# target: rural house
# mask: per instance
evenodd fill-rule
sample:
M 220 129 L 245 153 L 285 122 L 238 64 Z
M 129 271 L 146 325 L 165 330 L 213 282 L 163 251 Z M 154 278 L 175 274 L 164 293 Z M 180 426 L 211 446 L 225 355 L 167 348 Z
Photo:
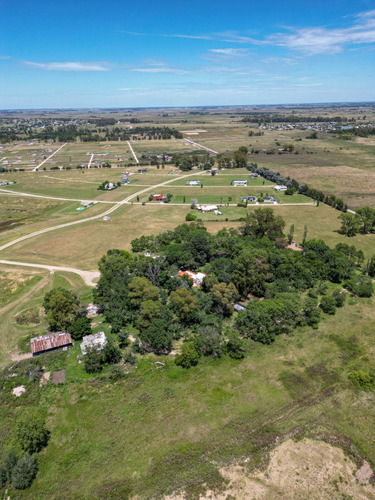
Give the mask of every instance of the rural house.
M 250 202 L 257 202 L 258 200 L 258 198 L 254 196 L 246 196 L 242 198 L 243 203 Z
M 154 194 L 153 197 L 153 201 L 164 201 L 162 200 L 166 197 L 162 194 Z
M 233 186 L 247 186 L 247 180 L 233 180 L 232 183 Z
M 275 185 L 274 189 L 279 192 L 282 191 L 286 191 L 288 189 L 287 186 L 281 185 Z
M 200 287 L 203 281 L 204 277 L 208 276 L 207 275 L 207 274 L 199 272 L 197 273 L 187 270 L 188 271 L 179 271 L 178 275 L 181 276 L 187 275 L 189 278 L 193 280 L 193 287 Z
M 88 335 L 83 337 L 82 342 L 80 345 L 83 355 L 87 354 L 87 349 L 91 347 L 95 348 L 99 351 L 103 349 L 103 347 L 107 344 L 107 340 L 106 336 L 104 332 L 98 332 L 100 333 Z
M 58 333 L 53 333 L 33 338 L 30 341 L 30 349 L 33 357 L 42 354 L 56 350 L 60 348 L 66 348 L 73 345 L 72 339 L 70 333 L 60 332 Z

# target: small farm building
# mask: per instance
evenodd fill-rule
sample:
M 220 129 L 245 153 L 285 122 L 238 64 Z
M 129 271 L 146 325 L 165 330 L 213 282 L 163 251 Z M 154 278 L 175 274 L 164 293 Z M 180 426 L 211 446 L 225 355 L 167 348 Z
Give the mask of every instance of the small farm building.
M 58 333 L 52 333 L 47 335 L 36 337 L 31 339 L 30 344 L 30 349 L 33 357 L 48 352 L 73 345 L 72 339 L 70 333 L 60 332 Z

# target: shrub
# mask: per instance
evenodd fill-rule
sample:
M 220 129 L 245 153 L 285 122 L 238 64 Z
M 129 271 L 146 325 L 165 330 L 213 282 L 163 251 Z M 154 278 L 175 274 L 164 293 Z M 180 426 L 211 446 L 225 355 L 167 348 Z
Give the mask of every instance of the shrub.
M 19 422 L 16 431 L 16 437 L 23 450 L 32 454 L 38 452 L 47 445 L 50 435 L 50 431 L 46 428 L 43 420 L 39 417 L 32 415 L 28 415 Z
M 259 197 L 258 200 L 259 204 L 260 203 L 264 202 L 264 198 L 263 197 Z
M 330 296 L 324 296 L 321 301 L 320 306 L 320 307 L 325 313 L 330 315 L 334 315 L 336 311 L 336 301 L 334 297 Z
M 336 302 L 336 307 L 343 307 L 344 304 L 346 299 L 346 293 L 344 292 L 340 292 L 339 290 L 335 290 L 332 295 Z
M 87 373 L 98 373 L 102 371 L 102 361 L 100 353 L 95 347 L 88 347 L 84 356 L 84 368 Z
M 118 363 L 121 359 L 122 358 L 120 349 L 112 342 L 108 341 L 104 347 L 102 351 L 102 363 L 107 364 L 114 364 Z
M 123 357 L 125 363 L 130 363 L 128 364 L 134 365 L 136 362 L 137 358 L 131 352 L 127 352 Z
M 71 335 L 74 341 L 75 340 L 81 340 L 84 336 L 92 334 L 91 333 L 91 321 L 89 318 L 85 317 L 81 317 L 77 319 L 68 327 L 68 331 Z
M 371 277 L 364 275 L 356 275 L 351 280 L 346 283 L 347 288 L 354 294 L 360 297 L 370 298 L 373 294 L 373 290 L 374 291 Z
M 188 221 L 193 221 L 197 219 L 197 216 L 193 214 L 189 213 L 186 216 L 185 220 Z
M 2 488 L 4 487 L 6 483 L 8 478 L 7 477 L 7 473 L 5 469 L 6 468 L 0 467 L 0 488 Z
M 226 343 L 225 350 L 228 355 L 233 359 L 242 359 L 245 357 L 244 342 L 239 336 L 236 332 L 230 332 L 228 335 L 228 342 Z
M 358 388 L 365 391 L 370 391 L 374 389 L 375 387 L 375 377 L 367 372 L 365 372 L 360 370 L 358 371 L 354 371 L 350 373 L 349 378 L 353 385 L 354 385 Z
M 108 373 L 108 378 L 112 381 L 116 381 L 124 377 L 123 369 L 119 366 L 114 365 L 110 367 Z
M 13 470 L 19 459 L 19 457 L 17 453 L 12 449 L 5 454 L 4 459 L 4 468 L 6 475 L 6 480 L 10 482 L 11 478 Z
M 120 332 L 118 336 L 119 343 L 119 347 L 121 348 L 124 348 L 128 346 L 130 342 L 128 335 L 128 332 L 127 332 L 123 330 L 121 331 Z
M 193 343 L 194 342 L 187 342 L 182 346 L 182 350 L 181 354 L 177 354 L 175 358 L 175 364 L 184 368 L 189 368 L 197 365 L 200 357 Z
M 34 479 L 37 473 L 38 469 L 38 463 L 36 458 L 28 453 L 25 453 L 18 461 L 13 471 L 12 481 L 15 488 L 21 490 L 25 489 L 30 486 Z

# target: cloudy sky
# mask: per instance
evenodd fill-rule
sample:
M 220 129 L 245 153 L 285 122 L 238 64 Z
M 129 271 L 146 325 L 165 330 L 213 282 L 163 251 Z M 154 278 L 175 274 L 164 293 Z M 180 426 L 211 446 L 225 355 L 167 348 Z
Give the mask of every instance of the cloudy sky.
M 365 0 L 348 1 L 344 0 L 200 0 L 181 1 L 119 0 L 100 1 L 74 0 L 0 0 L 1 23 L 0 38 L 0 109 L 171 106 L 298 103 L 357 101 L 375 101 L 375 1 Z

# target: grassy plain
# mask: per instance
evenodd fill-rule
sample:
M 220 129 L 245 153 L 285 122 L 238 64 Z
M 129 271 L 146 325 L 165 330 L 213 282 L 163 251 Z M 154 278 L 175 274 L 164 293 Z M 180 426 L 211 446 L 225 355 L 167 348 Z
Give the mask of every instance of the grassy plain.
M 41 387 L 27 378 L 27 359 L 12 370 L 19 375 L 8 378 L 1 394 L 0 449 L 13 446 L 12 432 L 21 413 L 42 412 L 52 433 L 48 447 L 40 455 L 40 471 L 31 488 L 18 494 L 17 498 L 60 499 L 158 498 L 181 489 L 192 500 L 209 487 L 215 499 L 228 486 L 219 469 L 237 463 L 250 475 L 256 470 L 266 471 L 271 448 L 288 438 L 317 438 L 341 447 L 360 466 L 364 457 L 375 467 L 375 395 L 354 390 L 347 379 L 351 370 L 373 370 L 374 347 L 373 326 L 375 319 L 374 299 L 350 298 L 334 317 L 325 317 L 317 330 L 302 327 L 266 346 L 247 341 L 247 355 L 242 361 L 205 359 L 189 372 L 174 365 L 173 357 L 142 356 L 122 381 L 111 382 L 106 371 L 100 377 L 89 376 L 77 362 L 78 343 L 67 353 L 58 353 L 40 358 L 47 370 L 67 369 L 67 383 Z M 277 154 L 249 154 L 249 160 L 341 197 L 352 207 L 375 204 L 374 144 L 370 141 L 344 141 L 321 132 L 315 141 L 306 138 L 310 131 L 265 130 L 262 137 L 248 137 L 249 130 L 258 131 L 257 125 L 239 122 L 247 108 L 238 107 L 225 112 L 221 108 L 193 116 L 185 110 L 150 110 L 126 112 L 128 117 L 141 116 L 143 124 L 164 124 L 184 131 L 193 140 L 220 152 L 232 152 L 240 146 L 257 149 L 275 149 Z M 110 248 L 130 249 L 131 240 L 144 234 L 157 234 L 184 222 L 190 206 L 177 205 L 195 198 L 202 203 L 237 203 L 244 195 L 275 194 L 271 184 L 261 179 L 249 180 L 249 188 L 231 187 L 231 180 L 248 178 L 248 170 L 225 171 L 214 177 L 202 173 L 203 188 L 185 186 L 185 179 L 154 190 L 174 194 L 170 204 L 126 204 L 111 214 L 108 223 L 100 219 L 43 234 L 12 246 L 0 254 L 1 259 L 70 266 L 88 270 L 96 269 L 98 260 Z M 139 175 L 136 168 L 75 170 L 75 165 L 89 163 L 88 151 L 98 154 L 93 159 L 122 165 L 133 159 L 126 143 L 67 144 L 46 166 L 73 166 L 67 171 L 14 172 L 0 175 L 0 180 L 17 180 L 17 184 L 3 189 L 45 196 L 115 202 L 146 187 L 174 179 L 169 169 L 148 168 L 148 173 Z M 77 275 L 9 267 L 0 266 L 0 366 L 7 366 L 17 346 L 26 353 L 30 337 L 47 332 L 41 301 L 51 287 L 62 286 L 76 292 L 85 304 L 92 299 L 92 291 Z M 79 212 L 79 202 L 0 195 L 1 243 L 40 229 L 100 214 L 112 205 L 103 203 Z M 321 238 L 331 246 L 341 243 L 353 244 L 369 258 L 374 254 L 374 235 L 359 235 L 349 239 L 338 233 L 340 213 L 325 205 L 311 206 L 309 198 L 276 194 L 282 203 L 305 203 L 298 206 L 279 204 L 272 208 L 286 220 L 285 233 L 294 225 L 294 239 L 301 244 L 306 224 L 309 238 Z M 32 167 L 44 158 L 42 150 L 60 145 L 15 145 L 1 147 L 0 157 Z M 222 216 L 195 212 L 212 234 L 225 227 L 238 227 L 247 210 L 236 206 L 222 206 Z M 169 152 L 194 152 L 183 140 L 158 141 L 141 140 L 132 144 L 138 156 Z M 119 181 L 123 170 L 132 172 L 131 183 L 106 194 L 96 189 L 102 181 Z M 110 336 L 110 327 L 99 317 L 94 319 L 94 331 L 103 330 Z M 293 143 L 298 154 L 277 153 L 284 143 Z M 23 383 L 27 393 L 17 399 L 12 393 L 13 388 Z M 329 117 L 339 113 L 337 109 L 323 108 L 318 112 Z M 269 498 L 284 494 L 280 484 Z M 120 117 L 119 112 L 102 112 L 104 116 Z M 355 111 L 343 108 L 340 112 L 350 117 Z M 315 486 L 313 474 L 308 485 L 312 492 Z M 150 191 L 140 196 L 140 201 L 147 201 Z M 299 115 L 312 112 L 297 108 Z M 155 361 L 165 362 L 165 366 L 155 365 Z
M 371 332 L 374 318 L 371 300 L 362 299 L 339 310 L 336 316 L 325 318 L 318 330 L 303 328 L 288 336 L 279 337 L 270 347 L 248 342 L 248 355 L 242 362 L 225 359 L 207 361 L 188 371 L 175 366 L 168 357 L 159 357 L 167 366 L 158 368 L 152 355 L 143 358 L 123 381 L 112 383 L 104 376 L 90 382 L 91 378 L 59 387 L 48 385 L 36 392 L 30 384 L 23 402 L 11 398 L 10 389 L 18 383 L 16 378 L 6 389 L 2 426 L 14 427 L 13 419 L 22 409 L 46 411 L 52 435 L 48 447 L 40 456 L 40 471 L 32 487 L 19 498 L 97 498 L 126 498 L 131 493 L 149 499 L 180 489 L 186 490 L 187 498 L 194 498 L 207 487 L 217 492 L 227 486 L 219 472 L 219 467 L 237 461 L 249 471 L 266 466 L 268 449 L 286 436 L 300 438 L 306 436 L 323 438 L 329 442 L 340 445 L 360 464 L 363 456 L 374 464 L 374 437 L 371 429 L 375 423 L 373 410 L 375 403 L 373 395 L 365 395 L 353 389 L 347 381 L 347 374 L 353 369 L 367 369 L 373 348 Z M 69 369 L 69 357 L 77 354 L 73 351 L 60 362 Z M 48 367 L 49 357 L 45 356 L 43 362 Z

